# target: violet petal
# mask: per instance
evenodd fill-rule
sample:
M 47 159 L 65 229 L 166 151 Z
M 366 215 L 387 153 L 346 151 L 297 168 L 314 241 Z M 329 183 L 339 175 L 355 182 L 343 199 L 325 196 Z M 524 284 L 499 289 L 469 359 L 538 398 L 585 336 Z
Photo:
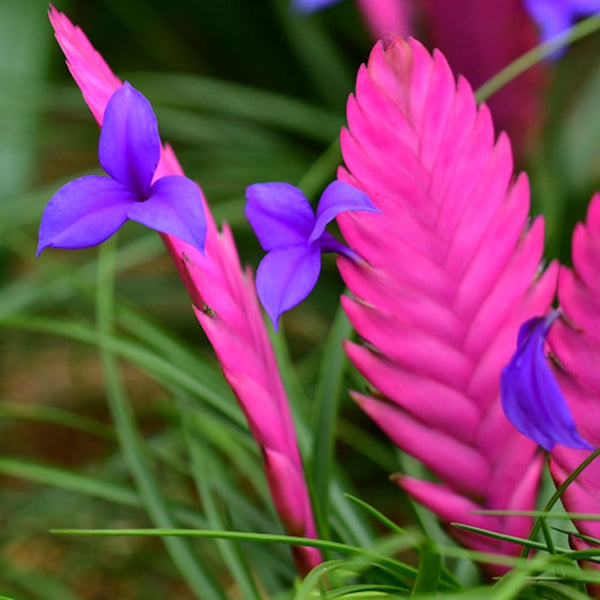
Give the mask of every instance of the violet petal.
M 90 175 L 75 180 L 65 185 L 51 198 L 44 211 L 39 231 L 38 256 L 46 247 L 53 247 L 73 249 L 93 246 L 104 241 L 114 233 L 126 220 L 129 207 L 135 203 L 135 195 L 117 181 L 105 176 Z
M 600 0 L 525 0 L 525 6 L 530 15 L 537 23 L 541 30 L 541 37 L 542 41 L 549 41 L 565 31 L 579 18 L 585 17 L 600 11 Z M 551 58 L 559 58 L 564 52 L 564 48 L 555 52 Z
M 569 11 L 565 10 L 556 0 L 525 0 L 525 5 L 530 15 L 537 23 L 541 30 L 541 37 L 543 41 L 548 41 L 561 33 L 570 26 L 570 18 Z
M 600 12 L 600 0 L 564 0 L 571 8 L 574 14 L 580 16 L 591 15 L 597 12 Z
M 292 0 L 291 5 L 292 10 L 299 13 L 308 14 L 337 3 L 341 0 Z
M 266 255 L 259 265 L 256 275 L 256 285 L 258 297 L 277 330 L 280 315 L 305 299 L 315 286 L 319 276 L 321 266 L 320 249 L 318 244 L 303 245 L 273 250 Z
M 549 366 L 544 350 L 544 344 L 550 326 L 558 313 L 552 313 L 548 318 L 538 317 L 529 320 L 522 325 L 519 331 L 517 349 L 507 366 L 501 372 L 501 398 L 504 411 L 507 417 L 517 429 L 547 450 L 551 450 L 556 443 L 579 449 L 592 449 L 593 447 L 577 433 L 573 417 Z
M 245 209 L 245 213 L 263 249 L 267 251 L 299 244 L 306 244 L 315 222 L 314 214 L 310 204 L 300 189 L 287 183 L 279 182 L 270 182 L 250 185 L 246 191 L 247 202 Z
M 200 190 L 197 184 L 188 178 L 177 175 L 169 175 L 156 180 L 152 186 L 147 200 L 129 205 L 127 214 L 128 218 L 159 232 L 172 235 L 194 246 L 203 252 L 206 234 L 206 222 Z
M 359 260 L 359 255 L 354 251 L 325 231 L 318 240 L 319 247 L 322 253 L 337 253 L 345 256 L 350 259 L 355 260 Z
M 161 145 L 156 118 L 150 102 L 126 81 L 111 97 L 105 110 L 99 144 L 99 161 L 106 172 L 112 177 L 137 194 L 140 201 L 148 196 L 153 177 L 160 158 Z
M 347 211 L 359 211 L 380 212 L 378 208 L 374 206 L 368 195 L 347 183 L 340 181 L 334 181 L 328 185 L 322 195 L 317 208 L 317 215 L 314 227 L 308 239 L 309 242 L 317 240 L 323 233 L 327 224 L 335 218 L 339 213 Z

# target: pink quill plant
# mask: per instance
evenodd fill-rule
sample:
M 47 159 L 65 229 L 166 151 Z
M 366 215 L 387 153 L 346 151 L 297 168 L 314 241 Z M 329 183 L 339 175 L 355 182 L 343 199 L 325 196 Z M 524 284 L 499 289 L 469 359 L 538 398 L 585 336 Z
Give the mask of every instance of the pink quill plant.
M 580 434 L 595 447 L 600 447 L 600 374 L 598 368 L 600 361 L 600 194 L 596 193 L 591 200 L 585 224 L 578 224 L 574 230 L 572 242 L 573 269 L 561 265 L 558 280 L 558 295 L 560 307 L 565 316 L 553 325 L 548 336 L 549 346 L 556 359 L 553 369 L 559 385 L 565 396 Z M 582 471 L 567 488 L 561 499 L 567 511 L 577 513 L 600 514 L 600 462 L 596 459 Z M 549 464 L 552 476 L 558 487 L 590 454 L 590 450 L 569 448 L 557 445 L 551 453 Z M 581 534 L 600 539 L 600 522 L 575 519 L 574 523 Z M 578 550 L 597 546 L 574 536 L 570 540 Z
M 558 265 L 553 263 L 542 273 L 540 267 L 544 241 L 544 224 L 541 216 L 529 223 L 529 185 L 524 173 L 514 177 L 510 144 L 504 132 L 495 140 L 490 111 L 484 103 L 478 109 L 471 87 L 462 76 L 457 81 L 441 51 L 430 54 L 419 42 L 391 36 L 375 45 L 367 64 L 359 70 L 355 91 L 347 105 L 348 128 L 341 132 L 341 146 L 346 168 L 341 168 L 337 177 L 365 192 L 382 213 L 343 213 L 336 218 L 347 244 L 365 260 L 357 262 L 338 257 L 338 268 L 353 297 L 342 297 L 343 307 L 363 343 L 347 343 L 345 351 L 372 387 L 368 393 L 351 393 L 357 403 L 402 450 L 424 464 L 437 478 L 436 483 L 398 475 L 395 481 L 417 501 L 436 513 L 445 524 L 459 522 L 517 536 L 528 536 L 531 519 L 475 514 L 483 509 L 532 510 L 544 460 L 533 442 L 517 431 L 503 414 L 500 399 L 500 371 L 511 355 L 519 326 L 527 319 L 547 311 L 554 296 Z M 516 545 L 452 528 L 450 533 L 466 547 L 493 553 L 516 555 L 521 549 Z M 491 566 L 489 572 L 500 573 L 503 568 Z
M 172 235 L 160 234 L 193 301 L 196 315 L 218 357 L 225 376 L 236 396 L 262 453 L 265 473 L 276 510 L 287 532 L 292 535 L 316 537 L 316 530 L 291 414 L 257 299 L 251 271 L 242 269 L 230 229 L 226 226 L 219 232 L 202 195 L 206 227 L 206 236 L 204 252 Z M 95 119 L 101 126 L 105 109 L 112 96 L 122 85 L 101 56 L 93 47 L 81 29 L 73 25 L 67 17 L 51 6 L 49 16 L 56 38 L 66 57 L 68 67 Z M 164 144 L 153 180 L 170 175 L 184 175 L 171 147 Z M 304 575 L 321 561 L 320 552 L 310 547 L 294 547 L 294 555 L 299 572 Z

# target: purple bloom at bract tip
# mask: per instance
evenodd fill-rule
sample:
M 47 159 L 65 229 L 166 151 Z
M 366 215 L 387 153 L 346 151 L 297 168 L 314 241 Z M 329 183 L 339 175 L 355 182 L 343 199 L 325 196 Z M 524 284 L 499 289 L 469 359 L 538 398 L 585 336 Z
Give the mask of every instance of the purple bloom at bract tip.
M 311 13 L 339 2 L 341 0 L 292 0 L 291 7 L 295 12 L 307 14 Z
M 593 447 L 577 433 L 572 415 L 548 364 L 544 349 L 545 340 L 551 325 L 560 315 L 560 311 L 554 311 L 546 317 L 536 317 L 527 321 L 519 328 L 517 349 L 507 366 L 501 372 L 501 398 L 504 411 L 507 417 L 519 431 L 547 450 L 552 450 L 556 444 L 582 449 L 593 449 Z
M 268 252 L 259 265 L 256 276 L 256 285 L 259 298 L 276 329 L 279 316 L 306 298 L 317 283 L 321 265 L 321 252 L 337 252 L 354 259 L 358 255 L 325 231 L 326 225 L 340 213 L 346 211 L 362 211 L 379 212 L 367 195 L 345 182 L 334 181 L 324 191 L 319 202 L 316 216 L 301 190 L 287 183 L 274 182 L 250 185 L 246 192 L 247 201 L 245 213 L 263 249 Z
M 557 36 L 573 25 L 578 18 L 591 15 L 600 11 L 600 0 L 525 0 L 525 6 L 530 15 L 538 24 L 541 30 L 542 41 L 547 41 Z M 559 51 L 554 54 L 555 58 L 560 55 L 563 51 Z
M 128 218 L 165 234 L 172 235 L 203 250 L 206 232 L 206 224 L 200 190 L 196 183 L 184 176 L 170 175 L 153 180 L 160 159 L 161 145 L 156 118 L 149 101 L 127 82 L 111 96 L 105 110 L 98 148 L 99 161 L 108 176 L 84 176 L 65 185 L 51 198 L 43 213 L 39 234 L 38 255 L 47 247 L 74 249 L 97 245 L 113 235 Z

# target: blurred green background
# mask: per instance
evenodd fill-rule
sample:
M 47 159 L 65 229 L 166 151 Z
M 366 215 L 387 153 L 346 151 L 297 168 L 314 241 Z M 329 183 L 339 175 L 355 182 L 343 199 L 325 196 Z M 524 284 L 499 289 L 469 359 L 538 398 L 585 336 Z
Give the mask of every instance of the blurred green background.
M 47 534 L 51 527 L 144 527 L 156 522 L 141 507 L 144 503 L 121 454 L 107 405 L 95 327 L 96 249 L 74 252 L 51 250 L 35 259 L 37 225 L 46 202 L 66 180 L 98 170 L 96 154 L 98 130 L 67 70 L 46 16 L 46 1 L 0 0 L 0 502 L 0 595 L 37 599 L 196 598 L 176 565 L 185 560 L 187 546 L 165 548 L 161 540 L 68 538 Z M 200 183 L 218 221 L 232 225 L 243 262 L 256 267 L 261 251 L 243 218 L 244 188 L 252 182 L 279 180 L 300 184 L 313 200 L 333 177 L 340 161 L 336 140 L 357 69 L 372 45 L 354 4 L 348 0 L 320 14 L 300 19 L 290 14 L 286 0 L 102 0 L 94 1 L 56 1 L 56 7 L 82 28 L 119 77 L 127 79 L 153 102 L 163 139 L 172 144 L 187 174 Z M 205 527 L 211 497 L 224 525 L 248 531 L 280 531 L 262 481 L 259 456 L 191 310 L 189 300 L 156 234 L 131 223 L 120 232 L 116 285 L 116 331 L 112 350 L 121 360 L 121 374 L 146 445 L 147 458 L 174 522 L 187 526 Z M 597 35 L 578 44 L 552 70 L 552 83 L 548 87 L 546 124 L 532 153 L 523 163 L 531 176 L 535 211 L 543 211 L 548 221 L 548 255 L 568 262 L 572 224 L 583 218 L 590 193 L 598 187 L 600 168 L 600 82 Z M 407 506 L 386 475 L 398 468 L 396 452 L 353 406 L 344 390 L 358 382 L 350 370 L 339 393 L 343 405 L 336 450 L 347 476 L 365 499 L 393 518 L 404 520 Z M 324 276 L 311 298 L 284 318 L 290 356 L 297 367 L 299 398 L 310 399 L 342 287 L 333 260 L 324 260 Z M 234 551 L 262 556 L 261 583 L 271 594 L 286 588 L 293 577 L 288 552 L 244 545 Z M 189 545 L 234 598 L 240 582 L 215 554 L 213 541 Z M 294 408 L 301 423 L 311 423 L 311 402 L 299 400 Z M 210 489 L 193 487 L 194 452 Z

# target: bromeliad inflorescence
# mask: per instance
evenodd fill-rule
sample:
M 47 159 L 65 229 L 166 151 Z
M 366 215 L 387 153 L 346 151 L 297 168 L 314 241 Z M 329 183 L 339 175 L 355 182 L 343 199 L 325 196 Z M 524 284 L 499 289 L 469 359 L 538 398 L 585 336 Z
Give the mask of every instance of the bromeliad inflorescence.
M 129 219 L 163 233 L 170 234 L 203 250 L 206 232 L 206 224 L 200 190 L 196 183 L 184 176 L 170 175 L 153 180 L 160 160 L 161 145 L 156 118 L 150 103 L 141 93 L 126 83 L 114 92 L 105 110 L 98 151 L 99 161 L 108 176 L 88 175 L 70 182 L 61 188 L 50 200 L 43 214 L 39 234 L 38 255 L 47 247 L 74 249 L 97 245 L 111 236 Z
M 316 284 L 320 273 L 322 252 L 336 252 L 355 259 L 358 255 L 325 231 L 325 226 L 343 211 L 360 211 L 379 212 L 365 193 L 342 181 L 334 181 L 326 188 L 321 197 L 315 216 L 309 202 L 301 190 L 287 183 L 275 182 L 250 185 L 247 189 L 246 216 L 254 230 L 264 250 L 268 252 L 259 265 L 256 276 L 257 291 L 259 298 L 277 330 L 279 316 L 305 299 Z

